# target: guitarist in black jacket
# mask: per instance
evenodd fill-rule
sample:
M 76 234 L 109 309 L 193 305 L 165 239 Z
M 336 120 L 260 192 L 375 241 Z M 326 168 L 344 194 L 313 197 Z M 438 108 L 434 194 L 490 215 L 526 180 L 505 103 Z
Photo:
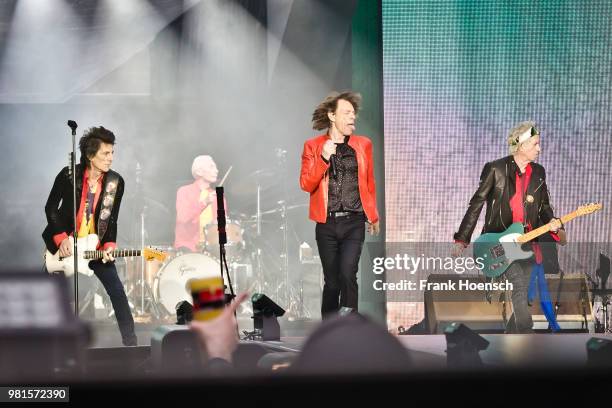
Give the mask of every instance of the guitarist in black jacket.
M 527 231 L 537 228 L 552 221 L 553 225 L 551 232 L 552 238 L 560 244 L 565 244 L 566 238 L 560 220 L 555 218 L 549 199 L 549 194 L 545 179 L 545 169 L 535 162 L 540 152 L 540 134 L 534 122 L 521 122 L 511 130 L 508 140 L 509 149 L 511 155 L 485 164 L 478 188 L 470 201 L 468 209 L 454 237 L 455 243 L 452 251 L 454 256 L 460 256 L 469 243 L 483 206 L 487 202 L 485 220 L 482 233 L 495 232 L 502 232 L 515 222 L 521 222 Z M 506 332 L 511 333 L 533 333 L 533 323 L 529 307 L 528 293 L 533 263 L 542 263 L 541 249 L 535 243 L 534 248 L 535 258 L 514 262 L 502 276 L 513 285 L 512 297 L 513 315 L 509 320 Z
M 90 234 L 97 234 L 100 242 L 99 250 L 104 250 L 104 256 L 102 260 L 91 261 L 89 265 L 103 285 L 111 300 L 124 345 L 137 345 L 133 319 L 123 285 L 118 276 L 111 251 L 116 248 L 117 220 L 124 188 L 124 180 L 120 175 L 110 169 L 113 159 L 113 148 L 115 141 L 115 135 L 103 127 L 95 127 L 88 130 L 78 143 L 81 155 L 80 162 L 76 167 L 76 199 L 79 204 L 77 208 L 77 225 L 78 237 L 84 237 Z M 61 257 L 72 256 L 72 245 L 68 237 L 74 229 L 73 220 L 73 198 L 71 177 L 67 166 L 57 175 L 45 206 L 45 211 L 48 224 L 42 235 L 47 249 L 54 255 L 58 250 Z

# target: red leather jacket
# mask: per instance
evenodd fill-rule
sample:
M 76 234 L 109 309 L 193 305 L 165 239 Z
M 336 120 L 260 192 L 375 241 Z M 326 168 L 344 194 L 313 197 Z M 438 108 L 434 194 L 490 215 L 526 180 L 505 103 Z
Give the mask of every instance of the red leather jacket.
M 305 141 L 302 157 L 302 163 L 300 177 L 300 187 L 305 191 L 310 193 L 310 203 L 309 218 L 320 223 L 325 223 L 327 218 L 329 171 L 328 173 L 329 164 L 324 161 L 321 155 L 324 143 L 329 139 L 328 135 L 324 134 Z M 372 147 L 371 141 L 366 136 L 350 135 L 348 145 L 355 150 L 358 167 L 358 182 L 361 202 L 366 216 L 369 222 L 376 223 L 379 219 L 376 203 L 376 193 L 374 177 L 374 169 Z

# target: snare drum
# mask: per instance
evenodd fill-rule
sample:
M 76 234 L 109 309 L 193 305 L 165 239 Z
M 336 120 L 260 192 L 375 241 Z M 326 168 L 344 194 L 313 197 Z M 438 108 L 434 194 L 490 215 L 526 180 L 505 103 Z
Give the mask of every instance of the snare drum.
M 227 260 L 233 260 L 237 259 L 244 248 L 243 233 L 243 229 L 239 222 L 227 219 L 226 224 L 227 243 L 225 245 Z M 207 225 L 204 229 L 204 234 L 205 240 L 204 247 L 206 251 L 213 254 L 217 254 L 219 249 L 219 244 L 218 227 L 217 223 Z
M 166 262 L 157 275 L 153 287 L 154 296 L 157 303 L 162 305 L 169 314 L 174 315 L 176 306 L 179 302 L 184 301 L 193 302 L 188 286 L 188 282 L 192 279 L 206 278 L 220 276 L 220 266 L 219 262 L 209 255 L 197 253 L 188 253 L 176 257 Z

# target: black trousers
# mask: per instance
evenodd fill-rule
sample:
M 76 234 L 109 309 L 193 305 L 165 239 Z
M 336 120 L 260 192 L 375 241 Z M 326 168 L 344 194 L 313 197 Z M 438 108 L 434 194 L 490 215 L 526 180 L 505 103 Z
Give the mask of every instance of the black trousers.
M 533 333 L 533 322 L 530 307 L 528 303 L 528 292 L 531 273 L 534 261 L 532 260 L 523 260 L 515 261 L 506 271 L 502 276 L 513 284 L 513 288 L 511 297 L 514 312 L 507 323 L 506 333 Z
M 317 223 L 315 231 L 317 244 L 324 274 L 324 285 L 322 298 L 321 315 L 325 318 L 338 311 L 340 307 L 348 307 L 357 312 L 358 306 L 358 293 L 357 276 L 359 261 L 365 237 L 365 225 L 366 219 L 362 212 L 336 218 L 328 216 L 326 223 Z
M 137 339 L 135 333 L 135 329 L 133 317 L 130 310 L 126 294 L 122 283 L 119 277 L 114 263 L 103 263 L 100 261 L 92 261 L 88 264 L 103 285 L 111 301 L 115 314 L 121 335 L 123 344 L 127 346 L 133 345 L 137 345 Z

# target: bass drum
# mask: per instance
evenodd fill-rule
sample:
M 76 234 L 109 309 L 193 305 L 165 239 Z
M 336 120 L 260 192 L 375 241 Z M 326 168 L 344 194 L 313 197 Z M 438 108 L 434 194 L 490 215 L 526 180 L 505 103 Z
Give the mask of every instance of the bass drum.
M 182 301 L 187 301 L 191 304 L 194 304 L 188 286 L 188 282 L 192 279 L 215 277 L 220 275 L 220 263 L 212 257 L 204 254 L 194 253 L 188 253 L 176 257 L 167 262 L 160 270 L 154 282 L 153 290 L 156 302 L 164 307 L 168 314 L 172 315 L 176 315 L 176 305 Z

